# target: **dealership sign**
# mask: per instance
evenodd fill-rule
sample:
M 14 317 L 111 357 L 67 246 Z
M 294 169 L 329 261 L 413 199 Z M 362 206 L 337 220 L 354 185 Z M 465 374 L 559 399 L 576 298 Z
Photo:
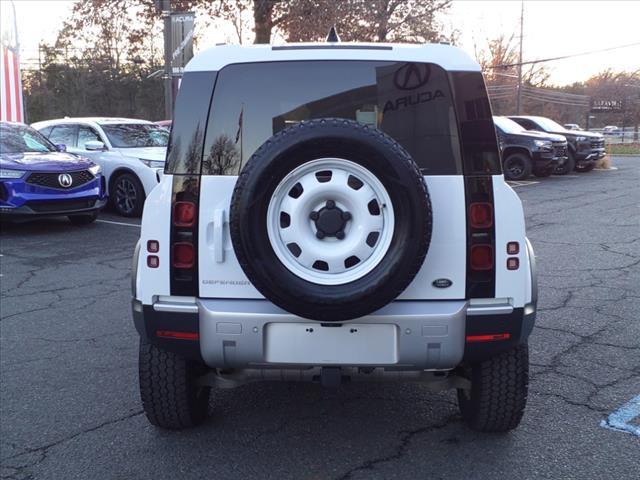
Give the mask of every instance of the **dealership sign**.
M 592 100 L 591 112 L 623 111 L 623 100 Z
M 193 56 L 193 48 L 194 20 L 195 16 L 193 12 L 171 13 L 171 48 L 172 56 L 171 61 L 173 69 L 173 73 L 178 75 L 182 74 L 184 67 Z

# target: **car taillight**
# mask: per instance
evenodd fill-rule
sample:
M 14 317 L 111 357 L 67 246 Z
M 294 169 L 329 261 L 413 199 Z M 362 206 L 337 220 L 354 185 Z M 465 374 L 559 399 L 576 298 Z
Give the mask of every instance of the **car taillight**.
M 159 242 L 156 240 L 149 240 L 147 243 L 147 251 L 150 253 L 158 253 L 159 251 Z
M 512 255 L 517 255 L 519 252 L 519 243 L 514 241 L 515 242 L 508 242 L 507 245 L 507 254 Z
M 151 255 L 147 256 L 147 266 L 150 268 L 158 268 L 159 266 L 159 257 L 154 255 Z
M 179 242 L 172 245 L 172 264 L 174 268 L 183 269 L 189 269 L 194 266 L 195 258 L 194 248 L 192 243 L 186 242 Z
M 174 203 L 174 208 L 173 221 L 175 226 L 180 227 L 192 227 L 195 223 L 197 211 L 195 203 L 186 201 L 178 201 Z
M 200 184 L 200 177 L 196 175 L 174 175 L 173 180 L 173 196 L 171 214 L 170 256 L 171 282 L 171 294 L 181 296 L 196 296 L 198 292 L 198 207 Z
M 489 228 L 493 225 L 493 206 L 489 203 L 484 202 L 482 203 L 472 203 L 469 208 L 469 219 L 472 228 L 484 229 Z
M 517 270 L 519 267 L 519 259 L 516 257 L 509 257 L 507 260 L 506 264 L 506 268 L 509 270 Z
M 465 188 L 467 219 L 467 260 L 466 293 L 467 298 L 491 298 L 495 296 L 496 249 L 495 242 L 495 220 L 493 186 L 493 178 L 488 175 L 465 176 Z
M 476 245 L 472 245 L 471 249 L 470 258 L 470 266 L 472 270 L 478 271 L 482 271 L 491 270 L 493 267 L 493 248 L 491 245 L 483 244 L 478 244 Z

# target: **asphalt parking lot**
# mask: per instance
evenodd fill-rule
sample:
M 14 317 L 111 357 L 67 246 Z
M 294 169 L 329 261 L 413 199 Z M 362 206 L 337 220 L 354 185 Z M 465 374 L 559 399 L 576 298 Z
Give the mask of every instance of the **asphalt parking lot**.
M 532 374 L 528 407 L 520 428 L 507 435 L 474 434 L 461 423 L 453 392 L 435 394 L 416 384 L 347 385 L 335 391 L 308 384 L 254 384 L 214 393 L 209 421 L 197 430 L 164 433 L 150 426 L 141 411 L 137 382 L 137 338 L 129 311 L 131 254 L 139 231 L 135 221 L 104 213 L 99 222 L 87 227 L 72 227 L 65 219 L 4 226 L 1 236 L 0 447 L 2 478 L 75 479 L 215 478 L 220 479 L 339 479 L 490 478 L 635 479 L 640 477 L 640 435 L 621 431 L 618 420 L 622 417 L 631 431 L 640 431 L 640 418 L 616 411 L 640 395 L 640 188 L 640 157 L 614 158 L 616 169 L 524 182 L 513 187 L 523 199 L 529 234 L 539 260 L 540 310 L 531 341 Z

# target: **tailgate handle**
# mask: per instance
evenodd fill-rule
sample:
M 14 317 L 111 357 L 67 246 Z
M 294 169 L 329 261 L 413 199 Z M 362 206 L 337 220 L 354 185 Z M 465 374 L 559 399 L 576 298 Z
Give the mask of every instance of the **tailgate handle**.
M 225 211 L 224 209 L 214 209 L 213 230 L 213 235 L 214 259 L 216 263 L 224 263 L 224 233 Z

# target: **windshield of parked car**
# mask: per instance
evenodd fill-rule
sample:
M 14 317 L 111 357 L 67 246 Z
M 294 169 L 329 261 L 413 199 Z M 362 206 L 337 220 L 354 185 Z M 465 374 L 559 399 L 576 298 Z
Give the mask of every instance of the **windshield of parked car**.
M 495 125 L 500 128 L 503 132 L 511 134 L 514 133 L 520 133 L 526 130 L 522 126 L 512 120 L 505 117 L 494 116 L 493 119 Z
M 154 124 L 110 124 L 106 125 L 101 125 L 111 144 L 115 148 L 163 147 L 166 147 L 168 143 L 169 133 L 166 129 Z
M 27 126 L 11 125 L 2 125 L 0 128 L 0 153 L 25 153 L 30 152 L 43 153 L 56 151 L 56 147 L 37 131 Z
M 550 119 L 542 117 L 536 117 L 533 121 L 540 126 L 546 131 L 551 132 L 555 132 L 567 130 L 563 126 Z

